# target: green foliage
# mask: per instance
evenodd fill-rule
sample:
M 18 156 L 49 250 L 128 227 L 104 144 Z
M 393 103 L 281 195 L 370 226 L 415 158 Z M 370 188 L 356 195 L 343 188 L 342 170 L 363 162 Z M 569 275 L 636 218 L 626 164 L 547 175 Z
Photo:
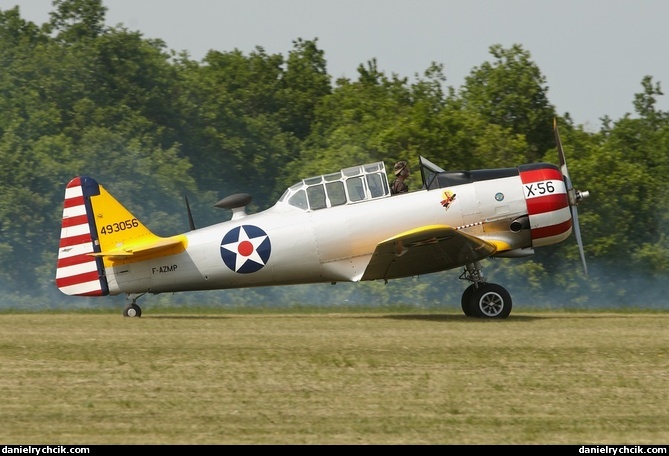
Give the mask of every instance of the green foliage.
M 88 39 L 94 39 L 99 36 L 104 32 L 104 21 L 107 8 L 102 5 L 102 0 L 54 0 L 53 5 L 56 9 L 50 14 L 51 19 L 48 25 L 47 30 L 56 32 L 56 39 L 64 43 L 69 44 Z
M 493 63 L 486 62 L 474 69 L 466 79 L 461 91 L 462 105 L 465 109 L 480 113 L 487 122 L 509 129 L 512 133 L 525 136 L 529 147 L 524 162 L 533 162 L 546 150 L 554 145 L 551 128 L 552 121 L 556 114 L 554 108 L 549 102 L 547 94 L 548 90 L 545 79 L 536 64 L 532 63 L 530 53 L 517 43 L 507 50 L 498 44 L 490 46 L 490 53 L 497 60 Z

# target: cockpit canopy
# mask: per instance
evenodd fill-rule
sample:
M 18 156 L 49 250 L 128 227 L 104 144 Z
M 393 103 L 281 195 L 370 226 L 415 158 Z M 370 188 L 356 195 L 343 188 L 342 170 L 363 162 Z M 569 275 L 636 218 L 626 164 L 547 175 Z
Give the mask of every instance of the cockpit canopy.
M 278 202 L 286 202 L 292 206 L 305 210 L 315 210 L 342 205 L 358 203 L 363 201 L 390 196 L 390 191 L 384 161 L 347 168 L 337 172 L 304 179 L 286 190 Z
M 337 172 L 304 179 L 286 190 L 279 201 L 306 211 L 312 211 L 330 207 L 357 203 L 390 196 L 390 189 L 384 162 L 379 162 L 347 168 Z M 482 180 L 518 175 L 518 170 L 514 168 L 495 170 L 457 171 L 447 171 L 420 155 L 419 164 L 422 183 L 421 189 L 430 190 Z

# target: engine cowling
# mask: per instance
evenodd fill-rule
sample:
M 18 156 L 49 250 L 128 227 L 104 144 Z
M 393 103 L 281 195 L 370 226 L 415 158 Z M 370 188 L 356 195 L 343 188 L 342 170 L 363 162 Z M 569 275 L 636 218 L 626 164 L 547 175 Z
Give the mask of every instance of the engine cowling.
M 532 244 L 533 248 L 559 243 L 569 237 L 572 231 L 572 215 L 563 174 L 558 167 L 549 163 L 537 163 L 539 164 L 522 165 L 518 167 L 528 212 Z

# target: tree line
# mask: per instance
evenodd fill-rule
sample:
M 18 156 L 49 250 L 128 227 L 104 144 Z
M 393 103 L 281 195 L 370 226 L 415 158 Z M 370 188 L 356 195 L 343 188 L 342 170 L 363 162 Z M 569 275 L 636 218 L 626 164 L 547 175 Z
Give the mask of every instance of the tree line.
M 54 0 L 49 22 L 38 25 L 21 18 L 19 6 L 0 12 L 0 223 L 0 283 L 5 307 L 68 306 L 74 300 L 59 293 L 54 282 L 65 183 L 78 174 L 96 178 L 157 234 L 169 235 L 189 229 L 183 197 L 187 195 L 198 227 L 230 218 L 212 205 L 227 194 L 245 192 L 253 195 L 250 211 L 266 209 L 298 179 L 368 162 L 384 161 L 387 166 L 402 158 L 416 164 L 421 154 L 446 169 L 475 169 L 512 166 L 539 161 L 558 162 L 552 124 L 557 117 L 572 180 L 592 196 L 578 208 L 590 275 L 584 278 L 575 241 L 540 250 L 529 260 L 493 260 L 484 271 L 491 281 L 523 284 L 510 288 L 516 300 L 531 305 L 569 305 L 659 306 L 667 290 L 669 199 L 669 115 L 655 107 L 662 88 L 651 76 L 643 77 L 631 103 L 635 111 L 615 120 L 605 116 L 598 132 L 588 132 L 550 103 L 547 80 L 522 44 L 489 46 L 490 60 L 472 69 L 460 88 L 447 86 L 443 65 L 435 62 L 413 79 L 381 70 L 374 59 L 359 65 L 356 79 L 330 77 L 324 52 L 315 40 L 297 38 L 286 55 L 268 53 L 259 45 L 251 52 L 211 50 L 200 62 L 169 49 L 162 39 L 145 39 L 140 32 L 105 25 L 106 8 L 101 0 Z M 458 271 L 416 279 L 403 279 L 392 285 L 361 284 L 358 290 L 343 286 L 335 294 L 328 286 L 290 287 L 269 298 L 269 291 L 227 292 L 220 300 L 251 305 L 258 300 L 348 302 L 363 301 L 435 304 L 459 301 Z M 188 303 L 186 298 L 169 296 L 163 302 Z M 410 189 L 419 187 L 419 175 L 409 179 Z

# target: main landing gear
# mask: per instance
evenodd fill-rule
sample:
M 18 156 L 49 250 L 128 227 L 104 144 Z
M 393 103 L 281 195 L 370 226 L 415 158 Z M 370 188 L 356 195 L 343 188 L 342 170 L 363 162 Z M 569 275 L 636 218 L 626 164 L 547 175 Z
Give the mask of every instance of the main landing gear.
M 125 300 L 131 300 L 131 303 L 127 304 L 123 311 L 123 317 L 141 317 L 142 312 L 140 307 L 136 303 L 137 299 L 147 293 L 142 293 L 140 294 L 128 294 Z
M 498 284 L 491 283 L 487 283 L 481 272 L 480 262 L 466 264 L 460 279 L 467 280 L 473 283 L 464 290 L 461 300 L 462 309 L 465 315 L 469 317 L 500 319 L 507 318 L 511 312 L 512 306 L 512 302 L 511 297 L 507 290 Z

